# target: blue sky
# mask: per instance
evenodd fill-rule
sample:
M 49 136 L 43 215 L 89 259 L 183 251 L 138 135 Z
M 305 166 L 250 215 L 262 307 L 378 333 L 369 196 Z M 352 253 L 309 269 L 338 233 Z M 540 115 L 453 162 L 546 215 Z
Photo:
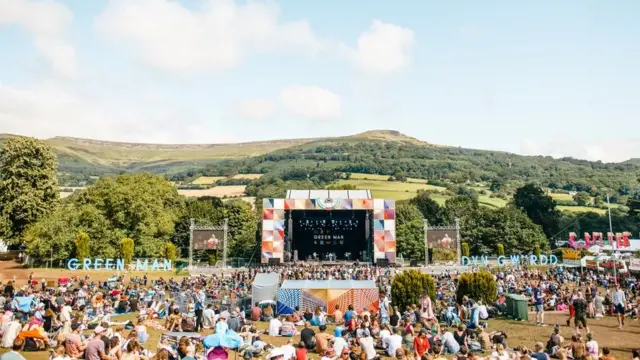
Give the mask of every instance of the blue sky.
M 637 120 L 640 113 L 640 32 L 640 1 L 520 1 L 296 0 L 266 1 L 68 0 L 10 0 L 0 3 L 0 131 L 41 137 L 74 136 L 107 140 L 182 143 L 215 143 L 285 138 L 346 135 L 374 129 L 392 129 L 438 144 L 618 162 L 640 155 Z

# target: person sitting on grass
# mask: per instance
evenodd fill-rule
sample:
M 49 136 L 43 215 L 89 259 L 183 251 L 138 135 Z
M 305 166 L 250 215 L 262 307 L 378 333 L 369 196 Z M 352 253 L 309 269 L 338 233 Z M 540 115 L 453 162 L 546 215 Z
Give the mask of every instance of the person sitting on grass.
M 333 335 L 326 333 L 326 325 L 319 325 L 319 333 L 315 336 L 316 342 L 316 351 L 319 355 L 324 356 L 333 356 L 334 354 L 333 349 L 329 347 L 329 343 L 334 340 Z

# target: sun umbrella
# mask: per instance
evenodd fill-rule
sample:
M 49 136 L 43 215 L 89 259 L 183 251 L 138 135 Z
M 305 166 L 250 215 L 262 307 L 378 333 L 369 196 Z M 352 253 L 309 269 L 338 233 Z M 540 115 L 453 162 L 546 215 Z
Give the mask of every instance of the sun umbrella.
M 215 333 L 211 335 L 207 336 L 203 340 L 203 345 L 207 348 L 211 348 L 215 347 L 220 346 L 227 348 L 232 349 L 238 348 L 242 343 L 242 338 L 235 332 L 231 330 L 227 329 L 225 333 Z

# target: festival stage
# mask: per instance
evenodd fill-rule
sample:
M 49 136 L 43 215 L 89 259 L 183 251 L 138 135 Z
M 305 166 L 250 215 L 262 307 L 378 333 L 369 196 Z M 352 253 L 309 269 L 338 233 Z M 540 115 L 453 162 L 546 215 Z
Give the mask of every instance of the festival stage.
M 319 265 L 338 265 L 358 263 L 392 264 L 396 263 L 395 216 L 395 204 L 394 200 L 373 199 L 369 190 L 289 190 L 285 199 L 263 199 L 261 262 L 274 265 L 302 261 Z

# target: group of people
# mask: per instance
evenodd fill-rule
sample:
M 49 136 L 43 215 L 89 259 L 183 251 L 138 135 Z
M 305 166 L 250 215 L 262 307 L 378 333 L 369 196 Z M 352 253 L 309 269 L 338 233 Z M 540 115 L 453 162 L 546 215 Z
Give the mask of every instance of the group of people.
M 556 268 L 543 271 L 518 267 L 493 271 L 498 290 L 493 304 L 466 297 L 458 302 L 455 295 L 459 273 L 453 270 L 432 275 L 436 284 L 435 299 L 423 294 L 418 302 L 401 309 L 390 301 L 392 279 L 400 269 L 369 266 L 314 266 L 300 263 L 295 266 L 263 266 L 246 270 L 224 271 L 211 275 L 151 280 L 146 276 L 127 279 L 120 275 L 98 283 L 87 276 L 50 286 L 46 281 L 38 281 L 31 276 L 23 284 L 15 280 L 2 283 L 0 330 L 2 346 L 11 350 L 2 355 L 1 360 L 23 359 L 26 351 L 50 350 L 52 359 L 122 360 L 151 359 L 225 359 L 227 348 L 236 349 L 244 358 L 260 356 L 276 360 L 306 360 L 312 352 L 324 360 L 337 359 L 373 360 L 379 357 L 394 357 L 400 359 L 443 360 L 446 355 L 462 360 L 497 359 L 546 360 L 550 357 L 597 360 L 613 360 L 607 346 L 600 347 L 587 323 L 588 318 L 599 319 L 609 314 L 616 315 L 621 329 L 638 308 L 639 284 L 634 278 L 614 279 L 607 275 Z M 346 280 L 374 280 L 379 288 L 380 298 L 375 308 L 356 309 L 353 305 L 346 307 L 296 309 L 293 314 L 278 315 L 274 306 L 255 304 L 243 309 L 238 305 L 251 294 L 253 280 L 257 273 L 277 272 L 281 279 Z M 562 338 L 563 326 L 556 324 L 547 343 L 534 343 L 531 349 L 508 346 L 507 331 L 489 331 L 490 318 L 505 312 L 505 295 L 514 293 L 527 296 L 536 312 L 536 325 L 545 326 L 545 311 L 568 311 L 572 334 L 568 339 Z M 173 345 L 167 336 L 158 344 L 149 343 L 151 331 L 167 334 L 174 332 L 189 332 L 198 336 L 176 339 Z M 273 346 L 279 336 L 285 338 L 286 345 Z

